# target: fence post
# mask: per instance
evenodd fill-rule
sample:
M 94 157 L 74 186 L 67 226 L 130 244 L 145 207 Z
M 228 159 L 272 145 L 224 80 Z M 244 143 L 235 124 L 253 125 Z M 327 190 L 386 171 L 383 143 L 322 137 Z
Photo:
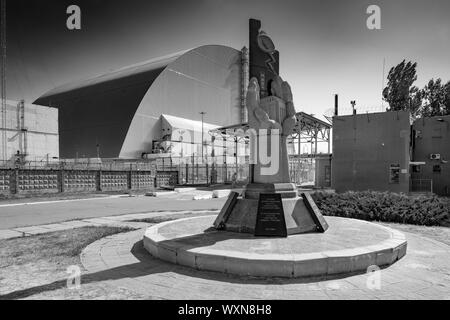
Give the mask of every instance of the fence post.
M 128 189 L 131 190 L 132 188 L 132 170 L 130 165 L 130 171 L 128 173 L 127 177 L 127 181 Z
M 102 171 L 100 168 L 99 171 L 98 171 L 96 176 L 97 178 L 96 185 L 97 183 L 97 191 L 102 191 Z
M 16 167 L 13 172 L 13 173 L 10 178 L 10 180 L 12 176 L 13 178 L 12 184 L 13 188 L 10 190 L 14 191 L 11 193 L 15 194 L 19 193 L 19 169 Z M 11 179 L 10 181 L 10 187 L 11 185 Z
M 16 168 L 17 169 L 10 170 L 9 181 L 9 188 L 10 194 L 16 194 L 18 190 L 18 169 Z
M 65 185 L 64 187 L 65 179 L 65 172 L 63 168 L 60 168 L 60 172 L 58 176 L 60 181 L 59 182 L 59 190 L 62 194 L 65 190 Z

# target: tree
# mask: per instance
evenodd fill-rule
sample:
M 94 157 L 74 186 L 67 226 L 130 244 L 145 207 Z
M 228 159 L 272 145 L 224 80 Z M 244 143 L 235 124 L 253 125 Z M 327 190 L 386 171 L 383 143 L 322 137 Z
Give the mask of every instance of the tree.
M 437 80 L 431 79 L 428 83 L 423 89 L 424 106 L 421 111 L 421 116 L 429 117 L 436 116 L 441 116 L 450 114 L 450 80 L 446 85 L 442 84 L 442 81 L 439 77 Z
M 421 116 L 420 114 L 422 109 L 423 101 L 423 89 L 421 90 L 415 86 L 411 88 L 408 106 L 408 110 L 410 111 L 412 116 L 416 118 Z
M 445 93 L 445 97 L 444 102 L 445 110 L 444 108 L 445 115 L 450 115 L 450 81 L 448 81 L 445 86 L 444 89 Z
M 389 103 L 389 110 L 393 111 L 402 110 L 410 110 L 412 114 L 416 114 L 421 105 L 421 93 L 419 89 L 412 84 L 417 80 L 416 68 L 418 63 L 407 62 L 404 60 L 396 66 L 391 68 L 387 77 L 388 81 L 387 85 L 383 91 L 383 99 Z

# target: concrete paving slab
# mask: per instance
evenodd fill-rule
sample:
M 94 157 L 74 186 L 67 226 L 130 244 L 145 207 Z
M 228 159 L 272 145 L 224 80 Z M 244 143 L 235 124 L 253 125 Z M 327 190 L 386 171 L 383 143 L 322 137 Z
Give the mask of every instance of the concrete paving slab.
M 22 232 L 26 234 L 33 234 L 33 235 L 37 234 L 48 233 L 49 231 L 49 229 L 44 228 L 37 226 L 33 226 L 29 227 L 25 227 L 12 229 L 14 231 Z
M 111 224 L 115 222 L 109 219 L 103 218 L 93 218 L 91 219 L 83 219 L 82 221 L 91 223 L 96 224 L 102 225 L 107 224 Z
M 88 222 L 79 220 L 75 220 L 73 221 L 69 221 L 60 223 L 63 225 L 66 225 L 74 228 L 90 226 L 91 226 L 95 224 Z
M 0 240 L 8 239 L 12 238 L 21 237 L 23 236 L 23 233 L 19 231 L 9 230 L 0 230 Z

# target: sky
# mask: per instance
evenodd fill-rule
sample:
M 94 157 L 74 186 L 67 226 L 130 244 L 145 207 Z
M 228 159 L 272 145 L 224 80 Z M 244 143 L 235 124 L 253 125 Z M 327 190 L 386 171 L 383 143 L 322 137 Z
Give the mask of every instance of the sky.
M 418 79 L 415 84 L 421 87 L 432 78 L 442 78 L 446 83 L 450 78 L 450 1 L 446 0 L 271 0 L 129 0 L 125 1 L 99 0 L 7 0 L 7 98 L 13 100 L 23 99 L 27 102 L 32 102 L 47 91 L 62 84 L 92 77 L 135 63 L 206 44 L 223 44 L 239 49 L 248 45 L 248 19 L 253 18 L 262 20 L 262 29 L 270 35 L 280 53 L 280 74 L 292 87 L 296 109 L 320 117 L 334 107 L 334 94 L 339 94 L 340 107 L 343 112 L 350 110 L 350 100 L 356 100 L 356 109 L 382 111 L 383 61 L 385 61 L 385 77 L 391 67 L 406 59 L 418 62 Z M 74 4 L 81 8 L 81 30 L 70 30 L 66 27 L 67 7 Z M 381 10 L 381 30 L 369 30 L 365 24 L 369 16 L 366 12 L 369 5 L 378 5 Z

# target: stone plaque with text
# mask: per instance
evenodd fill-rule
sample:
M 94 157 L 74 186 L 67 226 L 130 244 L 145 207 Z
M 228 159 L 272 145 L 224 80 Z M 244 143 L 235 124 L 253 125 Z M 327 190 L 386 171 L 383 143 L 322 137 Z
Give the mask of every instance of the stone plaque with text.
M 287 231 L 281 195 L 276 193 L 261 193 L 259 198 L 257 215 L 256 220 L 255 232 L 255 236 L 272 236 L 287 237 Z

